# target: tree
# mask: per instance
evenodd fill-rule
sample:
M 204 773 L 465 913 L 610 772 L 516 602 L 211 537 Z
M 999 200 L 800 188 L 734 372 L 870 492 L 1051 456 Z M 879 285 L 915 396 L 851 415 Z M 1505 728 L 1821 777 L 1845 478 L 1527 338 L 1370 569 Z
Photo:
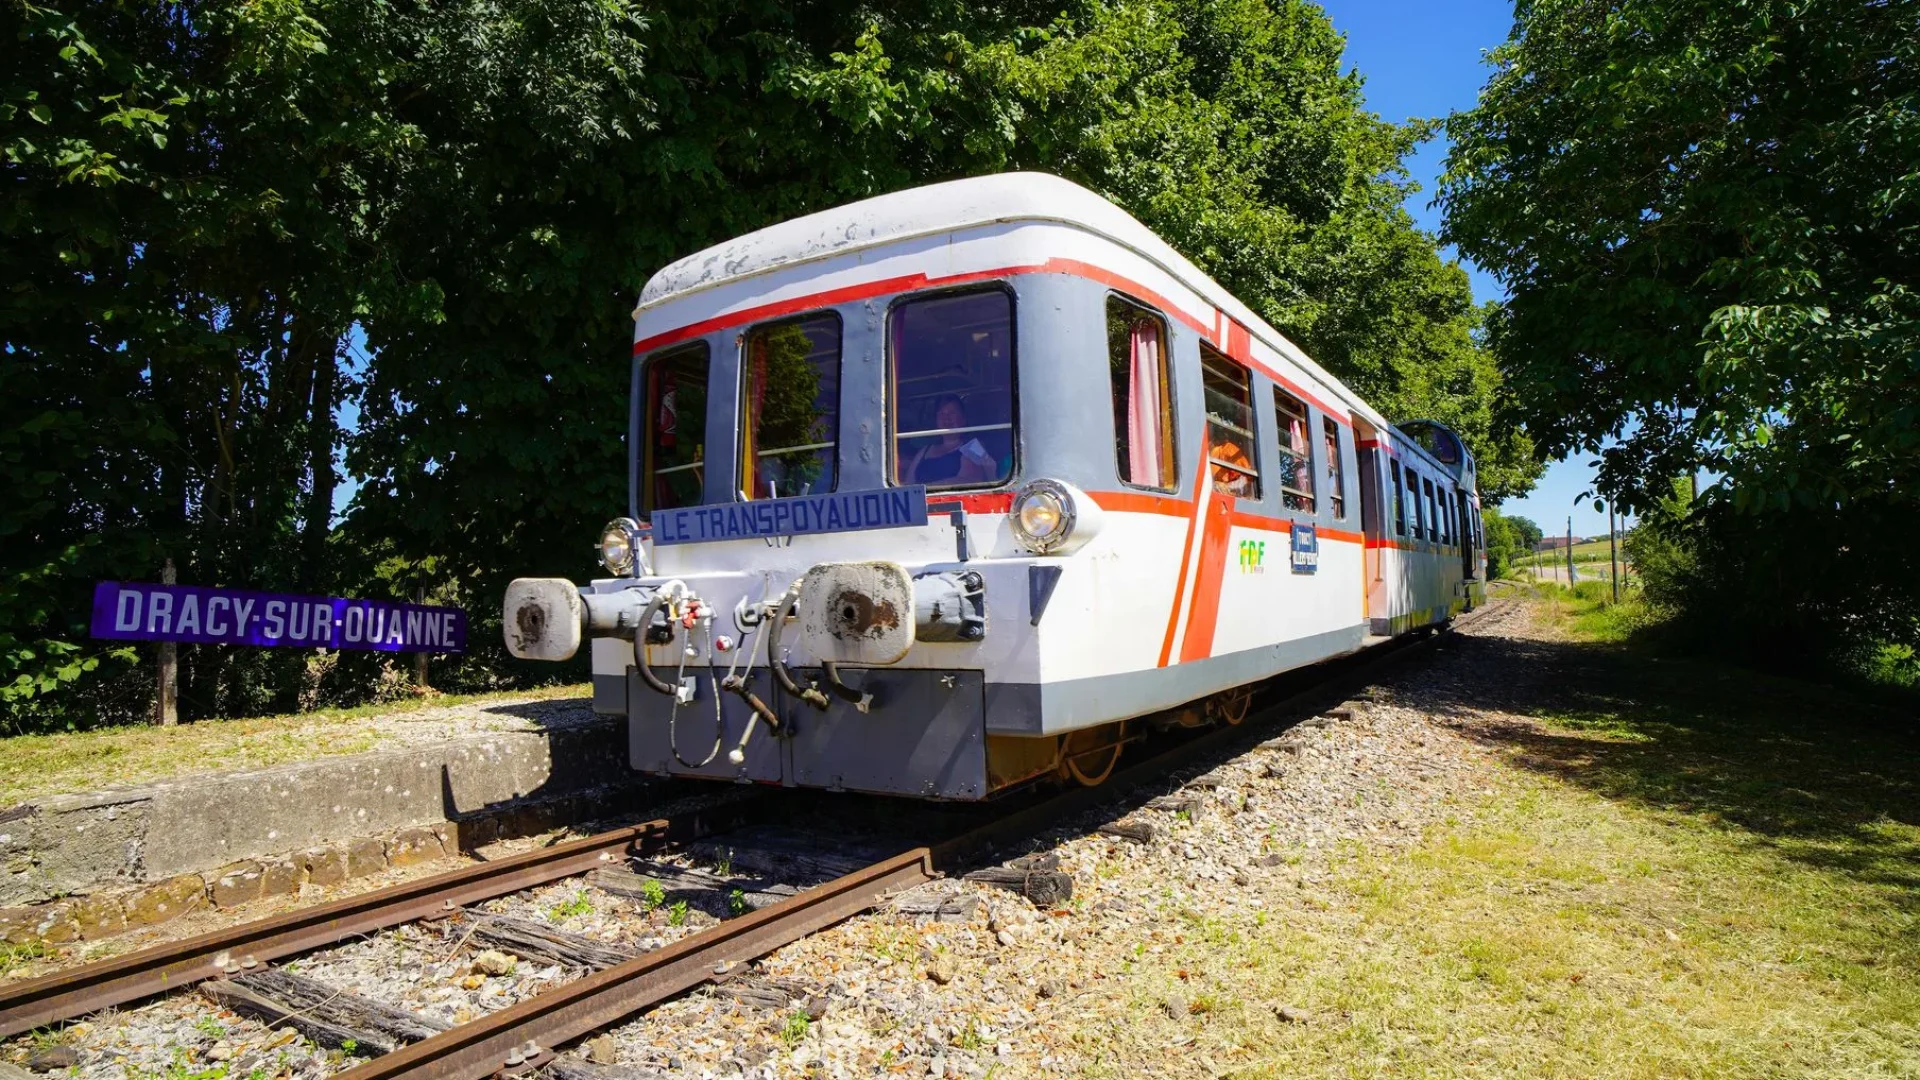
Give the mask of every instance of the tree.
M 1915 643 L 1920 592 L 1905 554 L 1886 545 L 1920 526 L 1920 179 L 1920 3 L 1915 0 L 1523 0 L 1476 108 L 1451 118 L 1443 237 L 1507 284 L 1511 296 L 1489 327 L 1515 413 L 1546 456 L 1600 451 L 1599 489 L 1630 510 L 1653 513 L 1669 495 L 1671 477 L 1722 474 L 1673 528 L 1691 529 L 1689 572 L 1714 577 L 1708 588 L 1685 591 L 1691 611 L 1742 642 L 1761 634 L 1771 655 L 1836 658 L 1873 639 Z
M 402 311 L 433 318 L 438 295 L 398 266 L 396 214 L 420 213 L 417 178 L 440 161 L 420 110 L 434 98 L 422 81 L 466 76 L 432 60 L 463 45 L 476 68 L 498 66 L 477 44 L 516 45 L 521 25 L 552 27 L 571 63 L 591 52 L 596 79 L 634 67 L 630 11 L 621 3 L 383 6 L 346 3 L 136 5 L 4 3 L 19 28 L 0 121 L 9 199 L 0 216 L 0 269 L 10 284 L 0 301 L 0 476 L 12 511 L 0 523 L 0 567 L 11 587 L 0 591 L 0 701 L 16 723 L 137 715 L 146 698 L 139 681 L 93 677 L 88 702 L 46 698 L 101 665 L 121 673 L 135 653 L 86 643 L 87 596 L 94 578 L 152 578 L 170 557 L 186 582 L 323 592 L 340 580 L 332 527 L 339 440 L 335 413 L 352 389 L 341 359 L 353 323 Z M 189 716 L 290 706 L 307 664 L 299 652 L 186 648 L 181 703 Z M 559 95 L 567 81 L 526 81 L 524 96 Z
M 1619 440 L 1602 452 L 1601 489 L 1636 511 L 1659 499 L 1665 478 L 1714 469 L 1739 506 L 1807 507 L 1910 490 L 1920 463 L 1920 204 L 1920 3 L 1852 0 L 1536 0 L 1519 5 L 1513 37 L 1493 54 L 1494 71 L 1476 108 L 1448 120 L 1453 145 L 1442 190 L 1446 238 L 1505 283 L 1512 295 L 1492 324 L 1492 340 L 1525 427 L 1549 458 Z
M 506 660 L 493 632 L 501 586 L 514 575 L 586 573 L 585 537 L 623 507 L 632 299 L 649 274 L 676 257 L 781 219 L 919 183 L 1016 168 L 1053 170 L 1107 194 L 1157 230 L 1391 415 L 1447 421 L 1473 446 L 1490 499 L 1526 486 L 1535 470 L 1528 442 L 1493 409 L 1499 379 L 1464 277 L 1400 209 L 1409 187 L 1400 161 L 1429 131 L 1372 115 L 1325 14 L 1301 0 L 1150 0 L 862 5 L 829 2 L 560 0 L 371 5 L 336 0 L 143 6 L 2 0 L 24 27 L 0 123 L 11 201 L 0 213 L 9 290 L 0 301 L 0 483 L 19 514 L 0 525 L 0 675 L 14 715 L 77 681 L 96 697 L 33 716 L 137 714 L 145 687 L 85 669 L 132 661 L 85 643 L 86 589 L 95 577 L 148 577 L 170 555 L 190 583 L 406 596 L 421 588 L 472 610 L 474 654 L 435 678 L 449 689 L 535 676 Z M 300 654 L 186 649 L 188 716 L 277 708 L 369 674 L 378 657 L 347 655 L 320 672 Z M 340 468 L 358 483 L 343 521 L 333 514 Z

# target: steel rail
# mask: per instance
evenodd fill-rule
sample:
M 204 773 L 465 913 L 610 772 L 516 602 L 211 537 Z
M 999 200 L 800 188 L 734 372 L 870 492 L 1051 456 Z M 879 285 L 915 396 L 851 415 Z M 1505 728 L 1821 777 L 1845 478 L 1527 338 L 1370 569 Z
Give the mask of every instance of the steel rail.
M 0 1039 L 226 974 L 230 968 L 250 967 L 581 873 L 624 856 L 625 851 L 653 852 L 671 843 L 695 839 L 736 823 L 756 799 L 619 829 L 177 941 L 0 988 Z
M 1403 660 L 1430 650 L 1441 638 L 1437 635 L 1416 639 L 1399 639 L 1332 662 L 1325 677 L 1262 708 L 1242 724 L 1211 731 L 1119 772 L 1098 787 L 1082 787 L 1039 800 L 959 836 L 925 847 L 917 847 L 802 892 L 786 901 L 728 921 L 659 949 L 371 1060 L 335 1076 L 335 1080 L 474 1080 L 530 1072 L 552 1061 L 557 1048 L 731 972 L 733 968 L 880 905 L 889 894 L 927 882 L 1010 839 L 1029 834 L 1048 823 L 1069 819 L 1210 757 L 1252 742 L 1279 718 L 1312 702 L 1349 693 Z
M 1197 762 L 1250 743 L 1283 715 L 1364 685 L 1404 659 L 1427 652 L 1442 636 L 1395 640 L 1318 666 L 1326 676 L 1258 709 L 1244 724 L 1214 730 L 1122 770 L 1100 786 L 1079 788 L 1033 802 L 958 837 L 906 851 L 763 908 L 339 1073 L 339 1080 L 481 1078 L 536 1068 L 552 1060 L 556 1048 L 725 974 L 733 967 L 873 908 L 890 894 L 926 882 L 1007 840 L 1114 800 Z M 590 870 L 625 849 L 645 853 L 736 825 L 756 799 L 669 819 L 657 820 L 150 949 L 0 989 L 0 1038 L 225 974 L 234 966 L 262 963 Z M 1491 604 L 1456 621 L 1467 624 L 1501 605 Z
M 806 890 L 778 904 L 732 919 L 626 962 L 579 979 L 336 1074 L 335 1080 L 388 1080 L 401 1077 L 489 1077 L 509 1067 L 534 1068 L 551 1060 L 552 1048 L 619 1021 L 634 1012 L 707 982 L 726 970 L 865 911 L 891 893 L 935 878 L 929 848 L 916 848 Z

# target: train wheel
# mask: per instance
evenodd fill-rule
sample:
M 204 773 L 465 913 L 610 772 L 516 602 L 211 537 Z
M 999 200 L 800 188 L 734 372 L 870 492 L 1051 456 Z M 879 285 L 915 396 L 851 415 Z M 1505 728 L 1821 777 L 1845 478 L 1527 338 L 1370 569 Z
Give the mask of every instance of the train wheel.
M 1223 692 L 1207 700 L 1206 710 L 1209 718 L 1223 722 L 1230 726 L 1236 726 L 1242 723 L 1248 715 L 1253 697 L 1253 689 L 1250 685 Z
M 1061 754 L 1061 769 L 1063 774 L 1085 786 L 1096 786 L 1104 782 L 1111 774 L 1121 754 L 1124 744 L 1124 723 L 1075 731 L 1062 737 Z

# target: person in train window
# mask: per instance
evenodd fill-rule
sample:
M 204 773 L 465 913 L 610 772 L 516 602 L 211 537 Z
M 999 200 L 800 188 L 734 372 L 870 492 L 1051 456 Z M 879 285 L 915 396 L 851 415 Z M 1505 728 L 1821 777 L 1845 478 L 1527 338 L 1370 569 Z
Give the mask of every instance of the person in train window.
M 1238 497 L 1246 497 L 1251 493 L 1253 472 L 1252 465 L 1244 451 L 1234 442 L 1222 442 L 1219 446 L 1211 448 L 1209 452 L 1213 462 L 1213 486 L 1215 491 Z
M 928 485 L 942 484 L 959 485 L 983 483 L 995 479 L 999 471 L 996 461 L 980 441 L 965 430 L 969 426 L 964 404 L 960 396 L 948 394 L 941 397 L 936 404 L 934 415 L 935 437 L 916 451 L 904 474 L 905 483 Z

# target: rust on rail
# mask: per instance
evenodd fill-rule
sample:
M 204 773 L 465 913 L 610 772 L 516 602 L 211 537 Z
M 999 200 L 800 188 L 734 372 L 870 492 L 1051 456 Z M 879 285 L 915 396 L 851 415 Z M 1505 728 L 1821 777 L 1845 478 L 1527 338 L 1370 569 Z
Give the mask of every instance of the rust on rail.
M 591 870 L 632 850 L 651 852 L 669 843 L 702 837 L 745 813 L 745 800 L 722 808 L 623 828 L 170 943 L 0 988 L 0 1039 L 46 1025 L 183 987 L 224 973 L 232 964 L 263 963 Z

